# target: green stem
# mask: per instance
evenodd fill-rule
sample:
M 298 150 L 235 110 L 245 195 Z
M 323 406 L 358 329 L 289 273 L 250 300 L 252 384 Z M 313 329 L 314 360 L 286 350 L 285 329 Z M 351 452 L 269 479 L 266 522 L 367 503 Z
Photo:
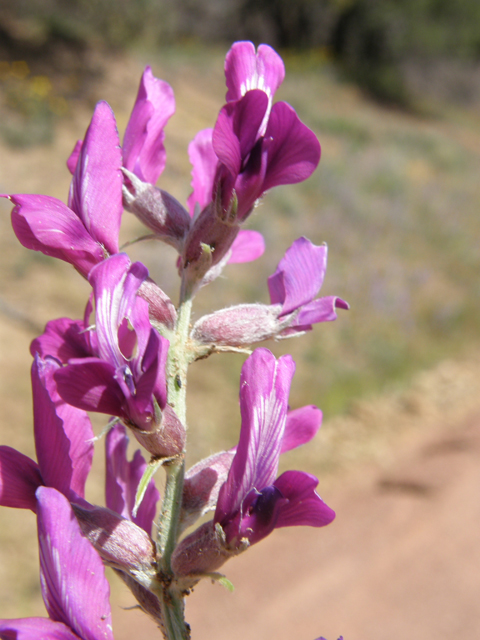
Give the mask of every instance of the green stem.
M 157 544 L 159 559 L 159 576 L 164 586 L 161 596 L 162 615 L 165 627 L 166 640 L 188 640 L 190 636 L 189 629 L 184 620 L 184 597 L 175 587 L 171 565 L 171 557 L 177 544 L 185 468 L 184 457 L 178 460 L 174 460 L 166 465 L 166 488 L 159 520 Z M 168 372 L 168 401 L 175 411 L 182 424 L 186 425 L 186 403 L 187 371 L 189 360 L 187 349 L 192 303 L 191 299 L 181 300 L 178 312 L 176 330 L 169 349 Z

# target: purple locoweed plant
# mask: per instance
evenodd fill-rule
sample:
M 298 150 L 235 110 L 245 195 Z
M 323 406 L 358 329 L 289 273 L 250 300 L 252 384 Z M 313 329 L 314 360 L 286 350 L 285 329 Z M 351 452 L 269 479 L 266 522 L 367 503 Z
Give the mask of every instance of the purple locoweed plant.
M 166 640 L 189 640 L 191 631 L 184 617 L 185 599 L 200 580 L 208 577 L 229 587 L 229 580 L 217 570 L 280 527 L 305 525 L 319 528 L 328 525 L 336 515 L 317 493 L 318 479 L 309 473 L 293 470 L 278 474 L 280 454 L 309 442 L 321 427 L 322 411 L 313 405 L 290 409 L 288 399 L 296 364 L 288 354 L 277 359 L 267 348 L 253 348 L 263 340 L 295 337 L 313 329 L 314 324 L 337 319 L 337 309 L 349 308 L 338 296 L 317 297 L 324 280 L 328 249 L 303 237 L 295 240 L 268 281 L 270 305 L 244 303 L 204 315 L 191 327 L 192 305 L 197 291 L 217 278 L 226 264 L 253 261 L 266 249 L 262 235 L 243 227 L 259 199 L 276 185 L 297 183 L 309 177 L 320 160 L 320 142 L 289 105 L 273 98 L 285 75 L 282 59 L 270 46 L 237 41 L 227 55 L 225 65 L 227 95 L 213 128 L 198 132 L 188 149 L 192 165 L 192 192 L 185 206 L 156 184 L 165 167 L 164 128 L 175 110 L 173 90 L 146 67 L 121 145 L 112 109 L 104 101 L 98 104 L 83 140 L 77 142 L 67 162 L 72 178 L 67 204 L 46 195 L 11 194 L 13 231 L 24 246 L 70 263 L 93 287 L 82 319 L 62 318 L 50 321 L 31 345 L 36 461 L 7 446 L 0 446 L 0 506 L 28 509 L 36 513 L 40 554 L 40 577 L 48 618 L 0 620 L 0 638 L 26 640 L 35 638 L 99 640 L 113 638 L 108 587 L 102 567 L 110 566 L 131 591 L 141 609 L 154 620 Z M 187 366 L 214 353 L 248 353 L 240 377 L 241 428 L 237 445 L 209 456 L 185 470 Z M 153 236 L 175 248 L 181 285 L 178 305 L 172 302 L 140 262 L 132 263 L 118 242 L 123 209 L 137 216 Z M 87 411 L 109 415 L 105 439 L 105 506 L 91 504 L 85 497 L 85 484 L 92 465 L 95 438 Z M 128 430 L 144 449 L 127 457 Z M 154 474 L 162 466 L 166 476 L 163 498 L 156 487 Z

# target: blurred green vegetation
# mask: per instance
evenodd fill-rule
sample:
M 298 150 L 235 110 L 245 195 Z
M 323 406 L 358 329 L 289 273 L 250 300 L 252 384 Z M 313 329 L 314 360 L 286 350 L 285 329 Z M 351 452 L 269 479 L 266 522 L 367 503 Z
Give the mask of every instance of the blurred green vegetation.
M 335 61 L 345 74 L 377 98 L 410 107 L 414 106 L 417 90 L 433 84 L 433 90 L 445 91 L 458 99 L 468 99 L 475 92 L 461 73 L 480 61 L 480 3 L 476 0 L 295 0 L 232 0 L 227 3 L 216 0 L 41 0 L 0 0 L 0 49 L 4 54 L 26 54 L 26 58 L 46 55 L 55 67 L 59 57 L 51 54 L 59 43 L 77 51 L 85 63 L 85 50 L 92 47 L 99 49 L 122 49 L 140 44 L 154 48 L 194 39 L 201 43 L 225 43 L 240 39 L 251 39 L 255 42 L 266 42 L 283 50 L 322 50 Z

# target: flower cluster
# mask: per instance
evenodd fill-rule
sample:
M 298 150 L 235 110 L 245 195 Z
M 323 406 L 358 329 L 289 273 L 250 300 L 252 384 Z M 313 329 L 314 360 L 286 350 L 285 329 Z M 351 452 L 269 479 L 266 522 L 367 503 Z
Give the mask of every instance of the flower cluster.
M 279 455 L 310 441 L 320 428 L 323 413 L 313 405 L 290 410 L 288 396 L 296 365 L 290 356 L 275 357 L 267 348 L 249 349 L 261 341 L 301 335 L 317 323 L 336 319 L 336 308 L 349 308 L 343 300 L 334 296 L 316 298 L 325 277 L 327 249 L 301 237 L 290 246 L 268 283 L 271 305 L 242 304 L 207 314 L 190 327 L 191 304 L 198 289 L 216 279 L 226 264 L 256 260 L 265 250 L 261 234 L 242 228 L 258 200 L 272 187 L 308 179 L 320 160 L 320 144 L 288 104 L 273 99 L 284 77 L 283 61 L 269 46 L 238 42 L 229 51 L 225 64 L 227 95 L 214 127 L 198 133 L 188 148 L 192 167 L 192 192 L 185 207 L 156 184 L 165 166 L 164 129 L 176 108 L 171 87 L 146 68 L 121 145 L 113 112 L 105 101 L 97 105 L 83 140 L 78 141 L 66 164 L 73 175 L 67 204 L 46 195 L 11 194 L 13 230 L 23 246 L 69 262 L 93 287 L 82 319 L 53 319 L 31 344 L 36 461 L 7 446 L 0 447 L 0 505 L 33 510 L 37 517 L 42 591 L 49 618 L 0 620 L 1 638 L 112 639 L 109 591 L 102 565 L 112 567 L 167 639 L 189 638 L 189 627 L 183 620 L 184 598 L 203 576 L 229 583 L 218 571 L 226 561 L 269 535 L 275 528 L 303 525 L 323 528 L 336 516 L 316 492 L 318 478 L 299 470 L 278 474 Z M 243 365 L 240 382 L 241 429 L 237 446 L 200 461 L 185 472 L 187 368 L 190 363 L 217 351 L 248 350 L 250 354 Z M 144 264 L 131 262 L 118 243 L 123 209 L 137 216 L 154 236 L 177 249 L 181 288 L 177 307 L 150 277 Z M 85 483 L 91 467 L 95 440 L 87 411 L 110 415 L 105 444 L 106 459 L 105 506 L 92 505 L 85 497 Z M 166 471 L 166 485 L 157 524 L 155 518 L 160 497 L 152 475 L 162 465 Z M 148 462 L 139 450 L 129 461 L 127 429 L 147 451 Z M 199 518 L 210 512 L 213 517 L 194 528 Z

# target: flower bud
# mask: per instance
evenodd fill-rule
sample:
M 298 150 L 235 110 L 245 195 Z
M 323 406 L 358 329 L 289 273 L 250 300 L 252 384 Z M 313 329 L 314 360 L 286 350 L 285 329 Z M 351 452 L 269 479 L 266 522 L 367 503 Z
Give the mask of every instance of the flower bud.
M 76 504 L 71 504 L 83 533 L 88 539 L 99 554 L 106 565 L 120 570 L 129 574 L 146 587 L 155 579 L 156 550 L 153 542 L 144 530 L 133 523 L 110 510 L 102 507 L 87 508 Z
M 125 208 L 132 213 L 161 239 L 174 247 L 181 253 L 183 242 L 191 223 L 191 219 L 188 213 L 180 203 L 167 192 L 142 181 L 134 174 L 124 168 L 126 178 L 123 190 L 123 199 Z
M 159 426 L 155 429 L 151 431 L 144 431 L 134 427 L 132 431 L 138 441 L 153 457 L 160 458 L 177 456 L 183 452 L 186 438 L 186 429 L 170 406 L 166 405 L 161 414 L 161 420 Z
M 204 316 L 197 321 L 191 333 L 191 338 L 199 343 L 232 346 L 245 346 L 274 337 L 283 329 L 286 319 L 279 320 L 278 315 L 281 309 L 281 305 L 244 304 L 223 309 Z

